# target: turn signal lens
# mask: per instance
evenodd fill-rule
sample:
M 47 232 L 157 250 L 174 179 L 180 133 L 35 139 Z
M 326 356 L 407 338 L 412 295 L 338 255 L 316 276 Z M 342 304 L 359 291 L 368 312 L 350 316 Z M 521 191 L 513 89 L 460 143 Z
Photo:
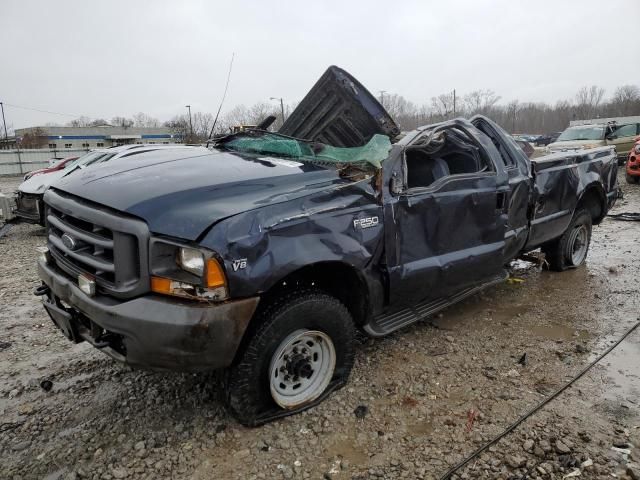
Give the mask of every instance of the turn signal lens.
M 215 259 L 211 258 L 207 260 L 206 279 L 206 284 L 207 288 L 215 288 L 219 287 L 224 286 L 226 282 L 223 270 L 219 263 Z
M 172 294 L 171 284 L 173 280 L 166 278 L 151 276 L 151 289 L 153 292 L 165 294 Z

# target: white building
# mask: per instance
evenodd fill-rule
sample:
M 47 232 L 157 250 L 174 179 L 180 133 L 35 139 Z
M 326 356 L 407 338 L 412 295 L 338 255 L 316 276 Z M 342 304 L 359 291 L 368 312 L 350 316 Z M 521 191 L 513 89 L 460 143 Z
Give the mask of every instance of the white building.
M 80 127 L 54 127 L 41 126 L 14 130 L 18 144 L 26 134 L 34 135 L 36 132 L 38 138 L 47 137 L 38 142 L 40 148 L 48 148 L 52 150 L 77 149 L 105 148 L 127 144 L 165 144 L 182 143 L 182 137 L 165 127 L 151 128 L 125 127 L 115 126 Z

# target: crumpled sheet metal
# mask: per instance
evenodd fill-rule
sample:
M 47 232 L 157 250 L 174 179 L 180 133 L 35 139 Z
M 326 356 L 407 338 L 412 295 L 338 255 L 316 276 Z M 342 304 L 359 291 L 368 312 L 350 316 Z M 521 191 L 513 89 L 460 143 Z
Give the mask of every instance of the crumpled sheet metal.
M 228 218 L 216 224 L 201 241 L 201 245 L 222 253 L 233 297 L 249 296 L 267 290 L 281 279 L 305 266 L 321 262 L 340 262 L 363 271 L 379 256 L 377 249 L 381 243 L 383 234 L 382 209 L 378 201 L 372 177 L 356 182 L 347 182 L 307 196 L 282 203 L 272 204 Z M 369 228 L 359 228 L 353 221 L 375 217 L 379 220 Z M 234 271 L 233 260 L 246 259 L 246 269 Z

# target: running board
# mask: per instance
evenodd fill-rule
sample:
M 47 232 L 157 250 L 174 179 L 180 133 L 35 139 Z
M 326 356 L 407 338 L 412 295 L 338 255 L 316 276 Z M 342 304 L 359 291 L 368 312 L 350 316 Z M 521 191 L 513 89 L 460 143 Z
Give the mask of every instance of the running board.
M 379 315 L 363 327 L 366 333 L 374 337 L 381 337 L 424 318 L 432 315 L 443 309 L 456 303 L 488 287 L 495 285 L 504 281 L 508 278 L 508 274 L 505 270 L 502 275 L 499 275 L 484 283 L 477 286 L 467 288 L 451 296 L 435 300 L 429 300 L 421 302 L 411 308 L 406 308 L 393 313 Z

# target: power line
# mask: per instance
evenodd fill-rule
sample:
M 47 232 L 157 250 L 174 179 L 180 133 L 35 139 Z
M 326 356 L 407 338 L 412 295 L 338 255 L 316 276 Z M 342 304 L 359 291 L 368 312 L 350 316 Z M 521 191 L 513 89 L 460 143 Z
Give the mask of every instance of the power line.
M 77 118 L 79 117 L 98 118 L 93 116 L 73 114 L 57 112 L 34 108 L 4 102 L 4 106 L 9 106 L 15 108 L 26 110 L 34 111 L 38 112 L 71 117 Z

